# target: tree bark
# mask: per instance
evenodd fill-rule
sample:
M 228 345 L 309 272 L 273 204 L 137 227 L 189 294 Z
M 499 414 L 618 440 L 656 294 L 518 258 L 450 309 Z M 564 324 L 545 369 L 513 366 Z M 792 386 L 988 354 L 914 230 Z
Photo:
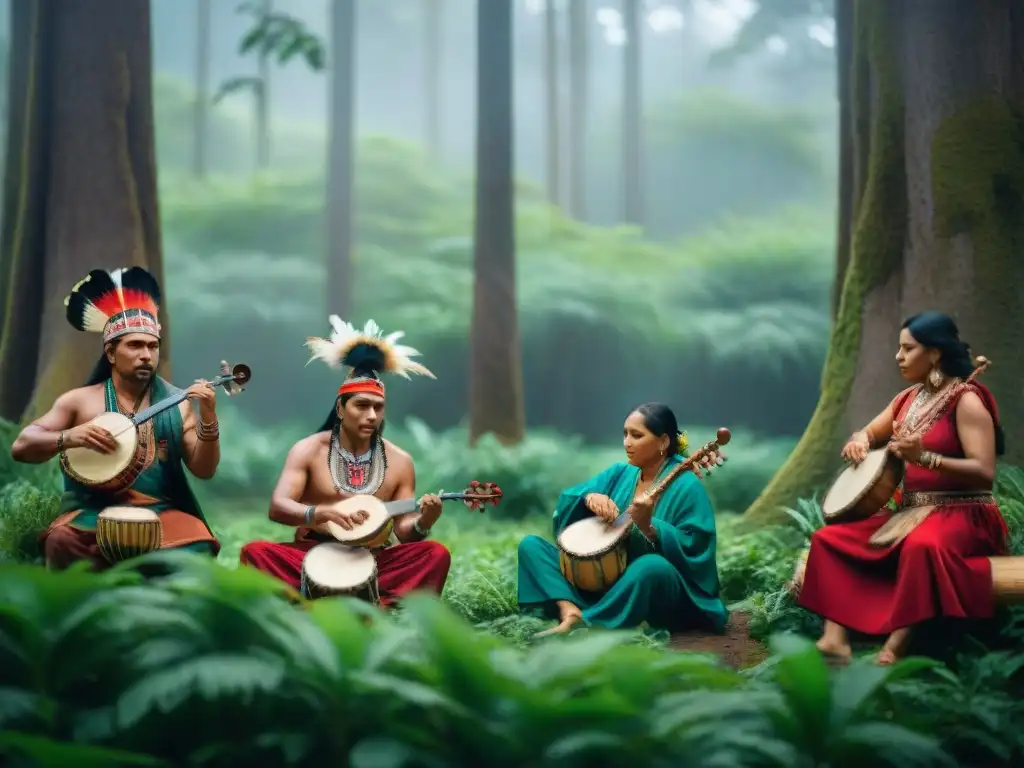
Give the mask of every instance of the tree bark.
M 643 129 L 642 108 L 642 10 L 640 0 L 623 0 L 624 26 L 627 40 L 624 49 L 624 70 L 622 119 L 623 161 L 623 196 L 624 218 L 627 223 L 643 227 L 645 223 Z
M 555 3 L 549 0 L 546 5 L 544 15 L 545 97 L 545 107 L 547 122 L 547 150 L 546 154 L 547 176 L 547 197 L 550 204 L 557 206 L 562 203 L 561 165 L 559 77 L 558 54 L 558 11 Z
M 587 128 L 589 89 L 588 0 L 573 0 L 569 4 L 568 16 L 569 32 L 569 96 L 570 104 L 568 120 L 569 152 L 569 209 L 572 217 L 579 221 L 585 221 L 587 217 L 587 206 L 586 193 L 588 132 Z
M 1007 462 L 1018 464 L 1024 459 L 1021 430 L 1024 408 L 1014 361 L 1024 341 L 1024 306 L 1020 294 L 1024 266 L 1018 256 L 1024 243 L 1024 9 L 1011 0 L 899 0 L 859 0 L 855 10 L 855 72 L 867 71 L 868 79 L 856 86 L 855 114 L 870 114 L 870 136 L 856 150 L 867 153 L 865 182 L 856 206 L 851 256 L 823 375 L 821 399 L 804 435 L 791 457 L 746 514 L 751 522 L 781 521 L 780 508 L 825 486 L 839 465 L 838 451 L 844 438 L 879 412 L 903 384 L 893 362 L 899 329 L 905 317 L 930 307 L 952 314 L 977 354 L 987 355 L 995 363 L 984 380 L 1000 401 L 1002 422 L 1007 431 Z
M 424 71 L 425 85 L 424 92 L 425 102 L 426 142 L 428 149 L 435 159 L 440 159 L 442 152 L 441 122 L 442 106 L 442 83 L 441 66 L 443 47 L 442 33 L 444 14 L 444 0 L 427 0 L 425 7 L 425 64 Z
M 207 118 L 210 95 L 210 32 L 211 0 L 197 0 L 197 17 L 196 34 L 197 38 L 195 95 L 193 172 L 195 177 L 201 180 L 205 178 L 207 169 Z
M 164 286 L 155 156 L 151 83 L 150 10 L 148 0 L 13 0 L 11 17 L 10 110 L 0 246 L 0 296 L 3 322 L 0 332 L 0 417 L 23 422 L 40 416 L 61 393 L 82 385 L 103 349 L 97 335 L 76 332 L 66 321 L 63 300 L 90 269 L 138 265 L 149 269 Z M 164 332 L 161 375 L 170 376 L 170 322 L 165 310 L 161 318 Z
M 474 267 L 475 273 L 473 319 L 471 328 L 470 443 L 491 432 L 505 444 L 514 444 L 523 438 L 525 427 L 520 336 L 518 327 L 516 295 L 513 174 L 513 13 L 511 0 L 479 0 L 477 26 L 477 116 Z
M 355 54 L 355 0 L 336 0 L 331 5 L 331 68 L 329 100 L 330 127 L 327 202 L 326 304 L 329 312 L 347 319 L 353 306 L 352 228 L 354 197 L 354 132 L 355 112 L 354 95 L 356 71 Z
M 852 91 L 854 78 L 852 63 L 853 59 L 853 27 L 854 0 L 835 0 L 836 57 L 837 63 L 837 99 L 839 107 L 839 199 L 836 265 L 832 301 L 832 313 L 834 321 L 838 312 L 842 289 L 849 264 L 854 201 L 856 197 L 855 184 L 855 147 L 854 143 L 855 129 L 853 113 L 854 95 Z

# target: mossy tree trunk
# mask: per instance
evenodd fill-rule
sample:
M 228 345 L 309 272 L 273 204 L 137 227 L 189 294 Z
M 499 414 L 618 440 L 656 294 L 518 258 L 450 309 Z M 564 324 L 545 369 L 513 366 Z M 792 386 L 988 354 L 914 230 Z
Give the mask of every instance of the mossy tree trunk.
M 573 0 L 568 7 L 569 85 L 568 143 L 569 159 L 568 197 L 570 214 L 578 221 L 586 221 L 587 215 L 586 183 L 587 175 L 587 127 L 589 96 L 589 36 L 590 20 L 588 16 L 588 0 Z
M 66 321 L 63 299 L 90 269 L 140 265 L 150 270 L 164 285 L 158 203 L 151 84 L 150 7 L 148 0 L 11 0 L 10 104 L 0 252 L 0 416 L 13 421 L 29 421 L 48 409 L 57 395 L 82 384 L 102 351 L 98 336 L 76 332 Z M 169 376 L 169 319 L 165 312 L 162 375 Z
M 521 441 L 525 430 L 521 343 L 518 324 L 516 295 L 513 174 L 513 21 L 512 0 L 479 0 L 477 8 L 477 113 L 474 270 L 475 277 L 471 343 L 470 404 L 470 442 L 490 432 L 507 445 Z
M 984 379 L 999 400 L 1009 448 L 1005 460 L 1019 465 L 1024 459 L 1024 411 L 1017 358 L 1024 343 L 1024 309 L 1020 289 L 1024 278 L 1024 108 L 1024 7 L 1012 0 L 944 0 L 860 0 L 855 4 L 851 93 L 855 155 L 854 184 L 850 257 L 823 377 L 820 401 L 796 450 L 746 515 L 754 523 L 782 520 L 779 508 L 825 487 L 839 465 L 838 452 L 845 438 L 879 412 L 903 384 L 893 363 L 899 327 L 907 316 L 930 307 L 952 314 L 975 352 L 994 360 Z
M 326 300 L 328 313 L 336 314 L 348 320 L 353 306 L 352 225 L 354 200 L 355 144 L 354 140 L 355 106 L 354 94 L 356 73 L 355 40 L 356 13 L 355 0 L 337 0 L 331 4 L 331 51 L 329 107 L 330 125 L 327 202 Z

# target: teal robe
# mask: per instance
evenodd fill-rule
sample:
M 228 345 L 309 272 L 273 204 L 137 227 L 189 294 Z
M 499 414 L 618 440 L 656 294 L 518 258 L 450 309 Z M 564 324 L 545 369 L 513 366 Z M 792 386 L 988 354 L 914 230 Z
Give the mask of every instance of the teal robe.
M 176 509 L 196 517 L 209 527 L 198 502 L 191 490 L 183 467 L 183 421 L 179 408 L 174 406 L 153 417 L 155 440 L 166 444 L 166 458 L 157 458 L 133 483 L 131 488 L 160 501 L 142 507 L 158 513 L 167 509 Z M 95 531 L 98 514 L 105 508 L 119 503 L 115 496 L 97 493 L 72 479 L 62 470 L 64 489 L 60 502 L 59 515 L 78 511 L 70 523 L 75 529 Z M 153 383 L 150 396 L 151 402 L 155 403 L 181 391 L 158 376 Z M 220 546 L 207 540 L 183 545 L 180 549 L 216 555 Z M 117 405 L 110 379 L 105 384 L 106 411 L 117 411 Z
M 689 471 L 673 481 L 655 505 L 651 522 L 658 535 L 654 545 L 633 525 L 630 534 L 628 564 L 624 574 L 603 594 L 584 593 L 571 586 L 561 573 L 557 546 L 533 534 L 520 541 L 518 561 L 518 601 L 523 611 L 557 617 L 555 601 L 566 600 L 581 608 L 585 624 L 607 628 L 632 628 L 645 622 L 652 627 L 678 631 L 686 629 L 707 629 L 723 632 L 729 615 L 721 597 L 716 561 L 716 525 L 710 501 L 702 483 Z M 640 469 L 626 463 L 617 463 L 590 479 L 561 493 L 553 518 L 553 531 L 555 538 L 567 526 L 592 514 L 583 503 L 588 493 L 608 495 L 622 511 L 632 503 Z M 659 478 L 676 466 L 681 459 L 673 456 L 663 468 Z

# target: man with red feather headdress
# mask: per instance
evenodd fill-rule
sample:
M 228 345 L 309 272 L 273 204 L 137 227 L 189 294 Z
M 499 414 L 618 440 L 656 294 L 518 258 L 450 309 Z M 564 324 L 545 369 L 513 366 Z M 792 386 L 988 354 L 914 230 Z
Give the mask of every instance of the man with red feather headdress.
M 319 359 L 334 367 L 346 365 L 352 369 L 338 390 L 332 409 L 320 430 L 296 443 L 290 450 L 271 499 L 269 517 L 276 522 L 297 528 L 295 540 L 284 543 L 257 541 L 242 547 L 240 560 L 300 590 L 304 555 L 319 543 L 334 540 L 326 531 L 328 521 L 349 529 L 365 520 L 364 513 L 344 514 L 333 508 L 332 503 L 356 495 L 372 495 L 385 502 L 415 498 L 415 467 L 410 455 L 384 438 L 385 388 L 379 374 L 392 373 L 408 378 L 411 373 L 435 378 L 429 370 L 409 358 L 419 354 L 416 350 L 397 343 L 404 333 L 396 332 L 385 336 L 371 319 L 361 331 L 333 314 L 329 319 L 333 329 L 330 339 L 311 338 L 306 341 L 314 359 Z M 429 540 L 430 530 L 441 514 L 441 497 L 430 493 L 419 500 L 417 511 L 397 517 L 390 538 L 375 550 L 381 605 L 389 605 L 415 589 L 442 593 L 450 565 L 450 552 L 440 543 Z
M 77 330 L 102 333 L 103 353 L 86 385 L 61 395 L 46 414 L 24 428 L 10 450 L 15 461 L 41 464 L 71 448 L 84 448 L 108 455 L 117 448 L 113 435 L 90 421 L 105 411 L 119 411 L 130 418 L 152 404 L 180 391 L 155 374 L 160 358 L 160 287 L 152 275 L 138 266 L 111 271 L 95 270 L 74 287 L 65 301 L 68 322 Z M 205 520 L 184 474 L 183 464 L 196 478 L 212 478 L 219 463 L 219 430 L 215 407 L 215 390 L 201 379 L 187 389 L 187 399 L 139 426 L 139 444 L 145 448 L 144 469 L 128 489 L 114 493 L 97 492 L 70 476 L 62 461 L 64 487 L 59 516 L 42 535 L 47 566 L 60 570 L 77 561 L 88 560 L 97 568 L 109 566 L 97 546 L 95 529 L 99 513 L 110 506 L 136 506 L 158 513 L 162 529 L 162 548 L 186 548 L 216 555 L 220 547 Z M 198 403 L 198 414 L 192 409 L 191 402 Z

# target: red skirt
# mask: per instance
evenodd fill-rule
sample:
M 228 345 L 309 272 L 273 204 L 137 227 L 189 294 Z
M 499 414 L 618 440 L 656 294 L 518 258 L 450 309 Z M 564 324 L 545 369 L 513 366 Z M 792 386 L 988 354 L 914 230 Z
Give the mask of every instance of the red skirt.
M 884 512 L 860 521 L 827 526 L 813 533 L 798 605 L 851 630 L 869 635 L 882 635 L 938 617 L 977 619 L 990 618 L 995 611 L 990 556 L 1006 555 L 1007 527 L 997 505 L 949 504 L 935 508 L 904 540 L 891 547 L 873 547 L 868 540 L 892 515 Z

